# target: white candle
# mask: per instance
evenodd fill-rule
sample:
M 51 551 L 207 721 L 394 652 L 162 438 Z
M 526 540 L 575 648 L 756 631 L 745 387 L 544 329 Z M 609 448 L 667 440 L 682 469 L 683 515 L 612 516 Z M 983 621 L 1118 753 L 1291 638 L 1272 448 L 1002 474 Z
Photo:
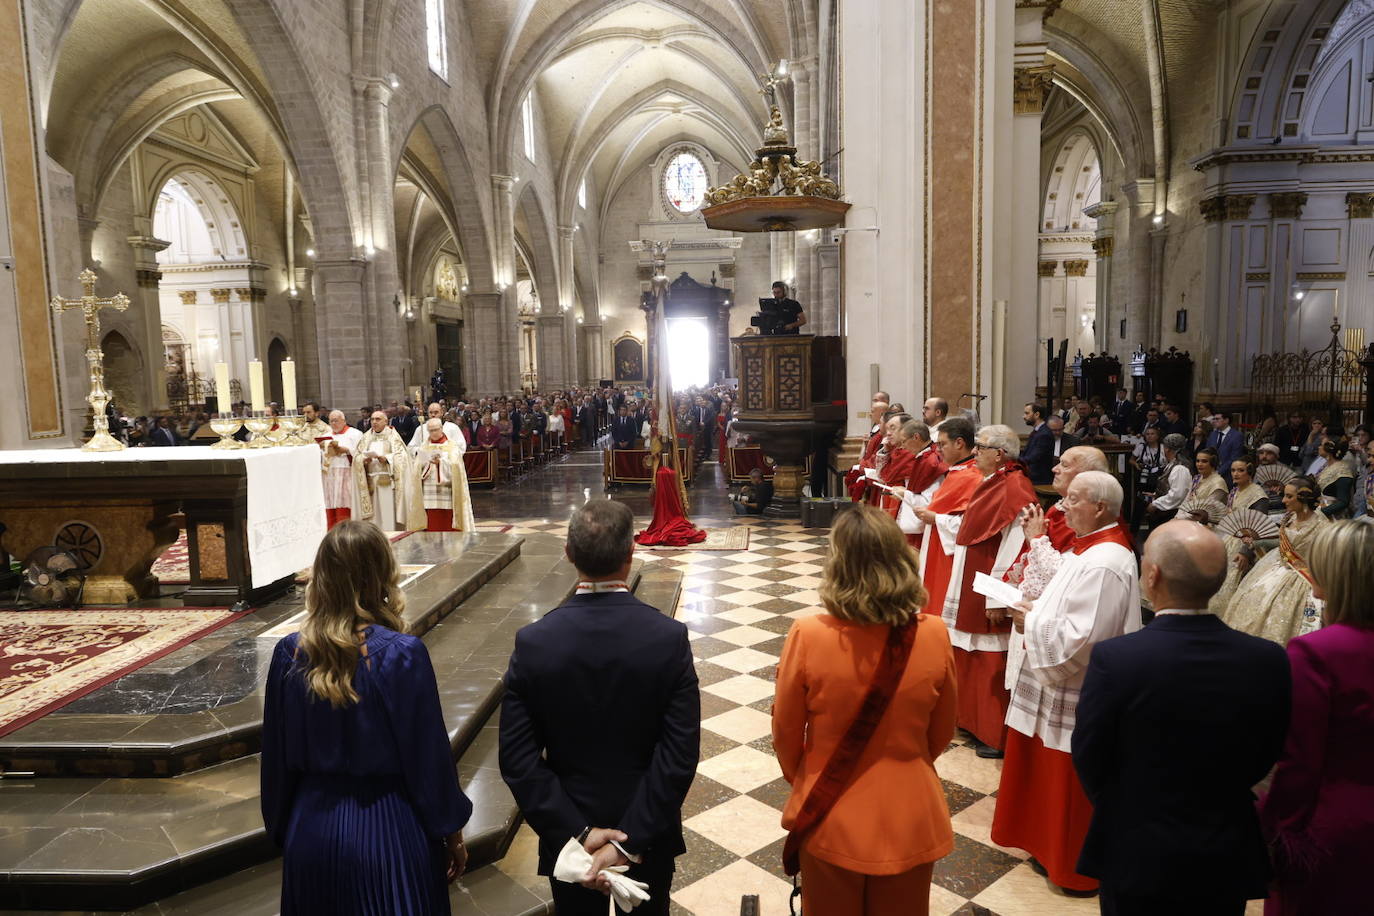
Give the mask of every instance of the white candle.
M 251 409 L 255 412 L 262 412 L 266 411 L 264 384 L 263 366 L 261 360 L 252 360 L 249 364 L 249 373 L 251 400 Z
M 288 358 L 282 362 L 281 367 L 283 391 L 283 412 L 290 414 L 296 413 L 298 407 L 297 400 L 295 365 L 293 360 Z
M 218 411 L 223 414 L 232 414 L 232 397 L 228 367 L 225 362 L 215 362 L 215 377 Z

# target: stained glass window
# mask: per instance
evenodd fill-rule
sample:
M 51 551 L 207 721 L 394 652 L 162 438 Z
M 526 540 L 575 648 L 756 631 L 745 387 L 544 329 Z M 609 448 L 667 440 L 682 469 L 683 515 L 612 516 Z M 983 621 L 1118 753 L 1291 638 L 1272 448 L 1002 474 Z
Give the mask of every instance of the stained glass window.
M 664 171 L 663 186 L 668 202 L 681 213 L 690 213 L 696 211 L 702 203 L 707 189 L 707 174 L 702 161 L 692 153 L 684 151 L 678 153 L 671 158 Z

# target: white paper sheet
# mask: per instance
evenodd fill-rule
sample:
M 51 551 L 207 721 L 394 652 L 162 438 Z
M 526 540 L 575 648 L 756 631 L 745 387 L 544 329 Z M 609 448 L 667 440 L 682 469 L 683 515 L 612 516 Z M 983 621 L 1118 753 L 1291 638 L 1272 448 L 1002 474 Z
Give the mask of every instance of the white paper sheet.
M 974 592 L 999 602 L 1004 605 L 1010 606 L 1022 600 L 1022 596 L 1018 588 L 979 571 L 975 575 L 972 587 Z

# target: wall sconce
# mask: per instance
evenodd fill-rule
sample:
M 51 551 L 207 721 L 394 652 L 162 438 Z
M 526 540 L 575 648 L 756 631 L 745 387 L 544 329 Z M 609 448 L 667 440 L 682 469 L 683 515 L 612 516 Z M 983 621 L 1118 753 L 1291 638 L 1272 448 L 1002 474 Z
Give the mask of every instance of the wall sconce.
M 305 253 L 308 258 L 314 258 L 316 255 L 315 249 L 311 248 L 307 248 Z

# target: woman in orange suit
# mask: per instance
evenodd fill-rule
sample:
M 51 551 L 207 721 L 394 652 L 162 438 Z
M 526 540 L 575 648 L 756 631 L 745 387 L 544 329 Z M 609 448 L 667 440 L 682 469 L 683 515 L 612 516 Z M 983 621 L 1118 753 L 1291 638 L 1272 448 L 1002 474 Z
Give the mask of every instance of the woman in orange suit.
M 942 618 L 918 612 L 928 598 L 918 575 L 917 559 L 892 518 L 876 509 L 858 505 L 840 516 L 832 530 L 830 555 L 819 592 L 827 613 L 800 620 L 790 630 L 778 668 L 772 727 L 775 752 L 792 791 L 781 824 L 792 831 L 805 801 L 856 719 L 878 671 L 880 661 L 904 627 L 915 627 L 906 667 L 894 675 L 891 698 L 832 807 L 814 827 L 801 835 L 800 861 L 803 908 L 805 913 L 853 916 L 926 916 L 933 863 L 952 851 L 953 837 L 949 812 L 934 762 L 954 734 L 957 703 L 953 653 Z

